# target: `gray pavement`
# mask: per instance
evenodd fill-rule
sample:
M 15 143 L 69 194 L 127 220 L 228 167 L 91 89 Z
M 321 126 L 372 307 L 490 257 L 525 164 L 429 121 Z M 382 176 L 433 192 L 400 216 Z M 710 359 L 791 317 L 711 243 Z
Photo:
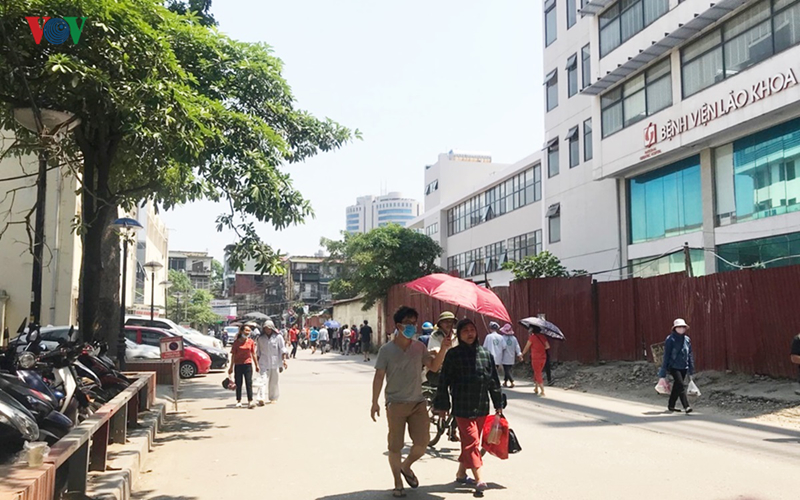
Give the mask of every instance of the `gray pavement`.
M 772 500 L 800 498 L 800 483 L 796 480 L 800 457 L 800 433 L 793 429 L 703 414 L 701 400 L 695 415 L 665 414 L 662 407 L 549 388 L 547 398 L 533 397 L 531 386 L 525 381 L 509 392 L 508 418 L 524 449 L 504 462 L 487 455 L 484 476 L 493 486 L 484 497 L 491 499 L 605 500 L 664 498 L 711 500 Z M 391 498 L 392 483 L 386 456 L 386 421 L 372 422 L 369 416 L 372 366 L 358 357 L 333 354 L 311 356 L 310 351 L 301 351 L 281 378 L 281 402 L 253 410 L 233 408 L 234 394 L 221 388 L 222 372 L 186 382 L 179 407 L 186 413 L 171 417 L 146 465 L 136 498 L 151 500 L 215 500 L 253 498 L 344 500 Z M 453 485 L 459 443 L 443 442 L 414 467 L 421 484 L 418 490 L 405 489 L 410 500 L 471 499 L 471 492 Z

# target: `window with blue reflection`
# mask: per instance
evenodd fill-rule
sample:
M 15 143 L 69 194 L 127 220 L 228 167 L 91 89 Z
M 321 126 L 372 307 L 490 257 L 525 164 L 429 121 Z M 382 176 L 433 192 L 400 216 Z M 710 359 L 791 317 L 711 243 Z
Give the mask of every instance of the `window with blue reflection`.
M 800 161 L 800 120 L 794 120 L 733 142 L 733 166 L 736 221 L 762 218 L 800 210 L 800 181 L 797 177 L 797 165 Z
M 694 156 L 679 162 L 629 180 L 629 205 L 630 243 L 638 243 L 683 234 L 699 229 L 702 225 L 702 206 L 700 164 L 700 156 Z
M 789 234 L 739 242 L 717 246 L 717 253 L 722 258 L 718 260 L 718 268 L 720 272 L 738 270 L 742 266 L 761 266 L 765 268 L 769 268 L 800 264 L 800 233 Z

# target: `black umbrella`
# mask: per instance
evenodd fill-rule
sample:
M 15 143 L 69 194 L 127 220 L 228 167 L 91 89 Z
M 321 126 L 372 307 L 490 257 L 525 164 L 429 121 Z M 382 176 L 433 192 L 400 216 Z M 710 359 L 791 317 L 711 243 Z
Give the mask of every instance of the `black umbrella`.
M 537 317 L 529 317 L 519 321 L 519 323 L 527 328 L 533 326 L 538 327 L 541 331 L 541 333 L 557 340 L 565 340 L 565 336 L 555 324 Z

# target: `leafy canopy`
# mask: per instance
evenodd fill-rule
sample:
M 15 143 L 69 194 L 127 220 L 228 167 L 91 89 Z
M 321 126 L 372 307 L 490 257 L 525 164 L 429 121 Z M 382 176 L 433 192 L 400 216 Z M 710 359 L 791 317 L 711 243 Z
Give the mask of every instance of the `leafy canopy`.
M 569 271 L 561 263 L 559 258 L 547 250 L 536 255 L 529 255 L 519 261 L 508 261 L 502 264 L 502 269 L 509 270 L 514 274 L 515 280 L 521 280 L 535 278 L 560 277 L 571 277 L 585 275 L 588 273 L 582 270 L 575 270 Z
M 168 304 L 169 318 L 176 322 L 188 322 L 196 326 L 216 324 L 222 319 L 213 312 L 210 305 L 213 295 L 205 290 L 199 290 L 194 288 L 187 274 L 176 270 L 170 270 L 168 274 L 169 280 L 172 284 L 169 290 Z M 179 300 L 176 292 L 181 294 Z
M 366 310 L 373 306 L 377 300 L 385 297 L 391 286 L 410 281 L 429 274 L 441 271 L 435 260 L 443 253 L 441 247 L 429 237 L 398 225 L 392 224 L 361 234 L 344 233 L 343 239 L 338 241 L 323 238 L 320 243 L 330 252 L 330 259 L 345 263 L 343 276 L 332 281 L 330 287 L 333 297 L 339 299 L 363 296 Z

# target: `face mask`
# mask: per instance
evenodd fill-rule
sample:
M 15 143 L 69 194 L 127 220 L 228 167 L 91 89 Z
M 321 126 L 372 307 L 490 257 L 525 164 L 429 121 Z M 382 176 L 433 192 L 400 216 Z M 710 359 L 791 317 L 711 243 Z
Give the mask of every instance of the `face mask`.
M 416 329 L 415 325 L 405 325 L 403 330 L 402 332 L 403 336 L 409 339 L 412 339 L 416 333 Z
M 678 327 L 677 329 L 676 327 L 676 332 L 681 334 L 685 334 L 685 333 L 687 329 L 684 327 Z

